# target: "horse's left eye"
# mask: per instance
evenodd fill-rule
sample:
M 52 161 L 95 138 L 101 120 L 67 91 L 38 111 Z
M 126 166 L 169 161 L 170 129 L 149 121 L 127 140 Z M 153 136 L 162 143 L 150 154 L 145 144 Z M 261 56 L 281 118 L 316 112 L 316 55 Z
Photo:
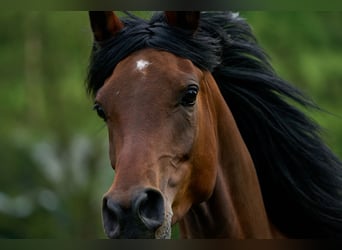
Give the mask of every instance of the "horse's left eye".
M 186 106 L 193 106 L 195 103 L 198 92 L 198 90 L 199 90 L 197 85 L 189 85 L 184 93 L 184 94 L 181 100 L 181 105 Z
M 97 113 L 97 115 L 105 121 L 107 120 L 107 117 L 103 109 L 100 104 L 96 103 L 93 107 L 93 108 Z

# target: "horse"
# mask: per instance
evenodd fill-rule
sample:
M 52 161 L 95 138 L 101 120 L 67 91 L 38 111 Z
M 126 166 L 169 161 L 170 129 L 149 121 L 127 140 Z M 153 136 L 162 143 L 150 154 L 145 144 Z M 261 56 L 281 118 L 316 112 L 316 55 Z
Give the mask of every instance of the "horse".
M 178 222 L 181 238 L 317 238 L 332 238 L 342 236 L 342 164 L 321 138 L 320 127 L 303 112 L 301 108 L 320 110 L 318 106 L 298 89 L 277 75 L 264 51 L 258 44 L 248 23 L 235 12 L 219 12 L 173 11 L 157 12 L 148 20 L 142 19 L 128 12 L 121 19 L 113 11 L 89 11 L 93 42 L 86 84 L 87 93 L 94 99 L 94 109 L 99 117 L 103 119 L 108 129 L 110 162 L 115 174 L 113 183 L 103 197 L 102 212 L 104 231 L 109 238 L 149 238 L 166 239 L 171 237 L 171 227 Z

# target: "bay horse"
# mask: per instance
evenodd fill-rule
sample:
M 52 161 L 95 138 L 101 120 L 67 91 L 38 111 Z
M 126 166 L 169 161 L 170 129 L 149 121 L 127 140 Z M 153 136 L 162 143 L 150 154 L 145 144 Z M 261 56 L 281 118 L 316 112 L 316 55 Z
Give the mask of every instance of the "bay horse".
M 87 90 L 94 99 L 94 109 L 105 122 L 108 129 L 110 162 L 115 172 L 114 181 L 103 199 L 102 210 L 104 230 L 108 238 L 170 238 L 171 226 L 178 222 L 182 238 L 267 238 L 288 237 L 293 238 L 342 237 L 342 163 L 320 139 L 320 127 L 303 113 L 297 106 L 320 109 L 299 90 L 282 79 L 276 74 L 263 50 L 258 44 L 248 24 L 234 12 L 158 12 L 148 21 L 128 13 L 121 19 L 111 11 L 90 11 L 89 15 L 94 41 L 88 71 Z

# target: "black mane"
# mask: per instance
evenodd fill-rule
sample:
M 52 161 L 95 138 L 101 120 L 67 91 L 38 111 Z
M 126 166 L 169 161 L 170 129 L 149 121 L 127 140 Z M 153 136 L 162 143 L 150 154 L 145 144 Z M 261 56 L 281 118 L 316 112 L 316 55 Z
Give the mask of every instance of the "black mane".
M 149 47 L 165 50 L 190 60 L 201 69 L 211 71 L 236 121 L 240 131 L 252 157 L 257 171 L 267 212 L 273 224 L 288 236 L 301 238 L 328 237 L 342 237 L 342 164 L 323 142 L 320 138 L 320 128 L 297 108 L 288 102 L 296 103 L 306 108 L 318 108 L 297 89 L 277 76 L 269 63 L 266 55 L 258 45 L 247 23 L 242 19 L 231 13 L 201 13 L 200 27 L 193 36 L 185 31 L 167 26 L 164 15 L 158 12 L 149 22 L 131 15 L 122 20 L 126 26 L 116 37 L 102 44 L 94 44 L 89 69 L 87 91 L 94 96 L 106 78 L 110 76 L 117 63 L 133 52 L 143 48 Z

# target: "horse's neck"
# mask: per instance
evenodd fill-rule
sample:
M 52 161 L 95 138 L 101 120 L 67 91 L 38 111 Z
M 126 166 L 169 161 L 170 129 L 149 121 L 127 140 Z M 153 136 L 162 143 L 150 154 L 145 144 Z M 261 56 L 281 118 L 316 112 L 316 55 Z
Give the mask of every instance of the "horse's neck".
M 216 113 L 219 114 L 219 120 L 217 125 L 218 141 L 218 145 L 221 150 L 218 154 L 219 162 L 216 184 L 212 195 L 207 201 L 192 207 L 185 217 L 180 223 L 181 234 L 186 238 L 269 238 L 277 236 L 268 219 L 265 210 L 257 176 L 251 157 L 244 143 L 231 113 L 222 99 L 221 104 L 215 104 L 216 108 Z M 210 87 L 211 91 L 219 91 L 214 87 Z

